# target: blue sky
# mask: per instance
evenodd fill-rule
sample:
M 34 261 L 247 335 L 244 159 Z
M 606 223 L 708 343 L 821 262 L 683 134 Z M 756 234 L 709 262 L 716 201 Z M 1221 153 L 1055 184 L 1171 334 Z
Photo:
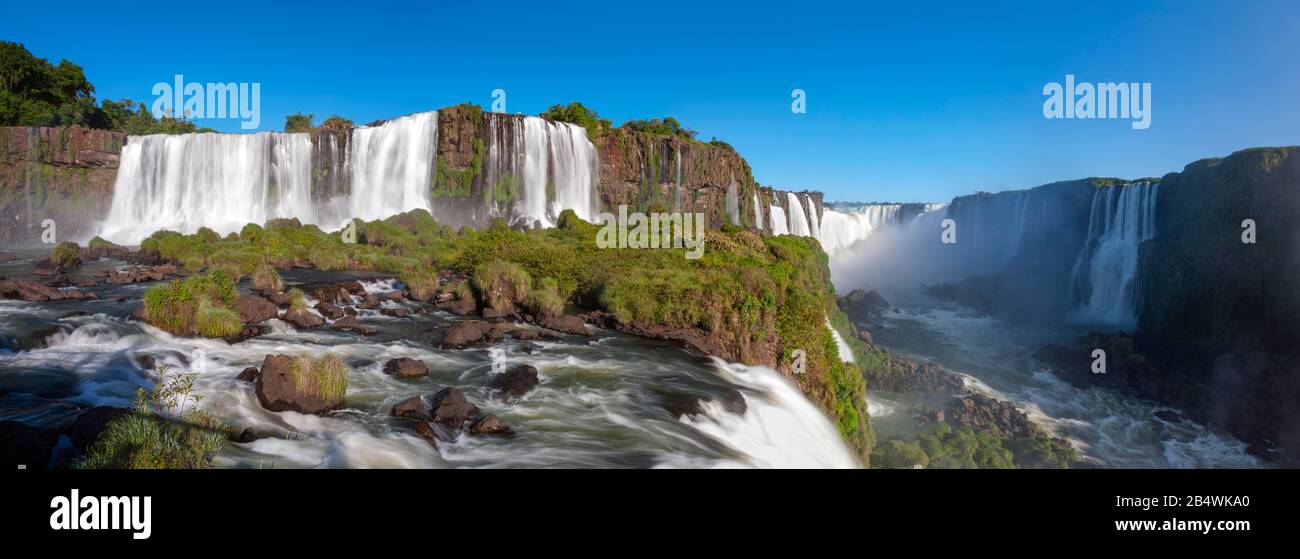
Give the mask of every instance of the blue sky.
M 750 161 L 759 182 L 783 188 L 822 190 L 830 200 L 946 201 L 963 193 L 1012 189 L 1085 176 L 1156 177 L 1198 159 L 1255 146 L 1300 145 L 1300 3 L 1288 0 L 1236 2 L 927 2 L 818 4 L 814 2 L 603 2 L 562 6 L 557 2 L 367 2 L 353 5 L 314 1 L 185 3 L 10 3 L 0 24 L 0 39 L 22 42 L 37 56 L 81 64 L 102 99 L 127 97 L 151 103 L 153 84 L 183 73 L 188 81 L 261 82 L 262 129 L 278 130 L 289 113 L 339 114 L 360 123 L 470 101 L 489 107 L 493 88 L 507 91 L 507 111 L 536 114 L 552 104 L 579 100 L 615 121 L 671 115 L 706 138 L 729 141 Z M 1063 80 L 1068 72 L 1088 82 L 1152 82 L 1152 124 L 1146 131 L 1115 120 L 1046 120 L 1042 115 L 1044 83 Z M 807 92 L 807 114 L 792 114 L 790 93 L 797 87 Z M 237 120 L 202 122 L 219 130 L 238 131 Z

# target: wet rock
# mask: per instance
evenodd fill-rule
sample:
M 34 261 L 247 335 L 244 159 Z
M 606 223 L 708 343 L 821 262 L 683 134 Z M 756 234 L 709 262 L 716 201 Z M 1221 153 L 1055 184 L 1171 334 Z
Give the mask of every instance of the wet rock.
M 505 372 L 498 374 L 489 381 L 489 386 L 494 390 L 494 394 L 506 399 L 513 397 L 520 397 L 539 385 L 538 371 L 535 367 L 525 364 L 518 364 L 508 368 Z
M 397 318 L 407 318 L 408 314 L 408 310 L 403 307 L 398 307 L 396 308 L 386 308 L 381 311 L 384 315 Z
M 476 302 L 472 299 L 452 299 L 446 301 L 437 303 L 436 308 L 443 311 L 460 316 L 473 314 L 477 309 Z
M 349 315 L 337 320 L 331 325 L 333 329 L 340 330 L 351 331 L 357 334 L 364 336 L 376 334 L 379 331 L 375 328 L 370 326 L 359 324 L 356 315 Z
M 265 298 L 254 295 L 245 295 L 237 298 L 234 304 L 234 310 L 239 316 L 242 322 L 249 324 L 257 323 L 277 317 L 279 312 L 275 304 Z
M 429 372 L 427 365 L 422 361 L 410 358 L 402 357 L 387 361 L 383 369 L 385 373 L 400 378 L 417 378 L 427 376 Z
M 346 287 L 341 285 L 332 285 L 313 289 L 309 293 L 312 298 L 316 299 L 321 302 L 326 302 L 336 304 L 350 304 L 353 302 L 350 294 Z
M 75 310 L 67 313 L 63 314 L 61 318 L 68 318 L 83 317 L 91 315 L 88 311 L 82 310 Z
M 468 402 L 463 392 L 459 388 L 449 387 L 441 390 L 433 395 L 430 406 L 434 421 L 452 428 L 459 428 L 466 422 L 478 416 L 479 412 L 477 406 Z
M 263 408 L 273 412 L 294 411 L 301 413 L 320 413 L 340 407 L 343 401 L 325 401 L 315 391 L 300 390 L 295 386 L 290 374 L 291 357 L 284 355 L 266 355 L 254 389 Z
M 237 380 L 247 382 L 255 382 L 260 374 L 259 368 L 253 367 L 247 367 L 236 376 Z
M 417 424 L 415 429 L 417 434 L 436 449 L 438 446 L 438 438 L 433 426 L 429 422 L 422 421 Z
M 976 430 L 991 429 L 1003 438 L 1018 440 L 1026 438 L 1032 434 L 1032 427 L 1028 416 L 1017 409 L 1013 403 L 994 399 L 977 393 L 971 393 L 953 400 L 945 414 L 949 422 L 961 426 L 969 426 Z
M 272 332 L 271 328 L 267 325 L 263 324 L 246 324 L 241 327 L 240 333 L 222 339 L 228 343 L 233 344 L 242 342 L 248 339 L 268 334 Z
M 392 416 L 423 421 L 431 421 L 433 417 L 431 409 L 422 396 L 413 396 L 394 405 L 391 411 Z
M 859 329 L 859 339 L 863 342 L 870 348 L 874 349 L 875 347 L 874 339 L 872 335 L 868 330 L 864 329 Z
M 32 302 L 68 299 L 66 294 L 55 288 L 20 279 L 9 278 L 0 281 L 0 297 L 11 299 L 19 299 Z
M 371 295 L 366 295 L 358 306 L 358 308 L 363 309 L 370 310 L 378 308 L 381 306 L 381 301 L 378 297 Z
M 45 469 L 49 463 L 52 452 L 57 442 L 58 436 L 57 432 L 51 429 L 31 426 L 15 421 L 0 421 L 0 467 L 12 473 L 20 464 L 29 469 Z
M 593 335 L 591 330 L 580 317 L 573 315 L 566 315 L 558 317 L 541 320 L 541 325 L 549 329 L 569 334 L 589 336 Z
M 292 302 L 292 296 L 284 292 L 270 294 L 268 297 L 277 307 L 286 308 L 290 306 Z
M 477 320 L 457 321 L 445 332 L 439 345 L 440 349 L 459 349 L 480 343 L 491 329 L 491 323 Z
M 328 319 L 336 320 L 342 317 L 346 314 L 342 308 L 330 302 L 321 302 L 314 308 Z
M 509 335 L 518 330 L 518 327 L 509 323 L 492 323 L 485 336 L 488 343 L 495 343 L 504 339 Z
M 488 414 L 473 421 L 468 428 L 469 434 L 484 436 L 506 436 L 514 434 L 512 429 L 501 421 L 495 414 Z
M 232 441 L 238 443 L 251 443 L 257 440 L 270 437 L 265 433 L 258 431 L 252 427 L 247 427 L 232 431 L 228 438 Z
M 866 291 L 862 289 L 856 289 L 837 300 L 838 305 L 849 317 L 854 323 L 868 323 L 872 317 L 878 317 L 890 307 L 889 302 L 875 291 Z
M 111 421 L 118 418 L 131 413 L 131 409 L 108 406 L 98 406 L 86 410 L 77 416 L 73 422 L 61 429 L 62 434 L 68 436 L 73 447 L 80 453 L 84 453 L 97 439 Z
M 354 316 L 358 315 L 357 309 L 351 306 L 347 306 L 349 307 L 344 307 L 344 313 L 347 315 Z
M 135 363 L 143 370 L 151 370 L 155 368 L 156 364 L 155 356 L 144 354 L 134 356 Z
M 291 309 L 285 313 L 283 320 L 291 324 L 299 329 L 313 329 L 321 326 L 326 322 L 323 318 L 307 309 Z
M 383 294 L 382 297 L 387 300 L 395 302 L 400 302 L 404 300 L 403 292 L 398 291 L 390 291 Z

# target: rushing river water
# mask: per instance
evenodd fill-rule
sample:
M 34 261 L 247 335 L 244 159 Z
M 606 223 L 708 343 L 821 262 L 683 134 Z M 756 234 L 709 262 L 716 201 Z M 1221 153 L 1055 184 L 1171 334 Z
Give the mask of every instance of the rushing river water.
M 1146 468 L 1236 468 L 1263 467 L 1256 458 L 1246 453 L 1246 444 L 1230 435 L 1188 420 L 1165 420 L 1155 414 L 1169 408 L 1103 388 L 1075 388 L 1044 369 L 1029 356 L 1043 344 L 1066 342 L 1087 330 L 1057 330 L 1021 327 L 920 297 L 891 295 L 890 300 L 900 305 L 886 312 L 881 325 L 871 330 L 876 342 L 892 351 L 918 359 L 935 361 L 962 375 L 968 389 L 1013 402 L 1037 424 L 1059 436 L 1067 437 L 1089 463 L 1109 467 Z M 873 392 L 869 396 L 870 412 L 879 437 L 911 434 L 916 429 L 909 408 L 914 396 Z
M 156 372 L 138 366 L 143 355 L 179 371 L 200 369 L 196 387 L 204 407 L 235 427 L 269 435 L 249 443 L 226 442 L 214 463 L 219 467 L 280 468 L 593 467 L 856 467 L 857 463 L 828 420 L 783 377 L 769 368 L 738 365 L 690 353 L 676 345 L 599 329 L 593 338 L 575 336 L 553 341 L 510 341 L 462 350 L 437 350 L 437 331 L 458 318 L 439 312 L 402 318 L 385 317 L 377 310 L 359 310 L 361 323 L 379 328 L 379 334 L 366 337 L 325 328 L 303 332 L 273 318 L 271 334 L 232 344 L 219 340 L 176 337 L 128 318 L 147 285 L 101 285 L 93 289 L 98 301 L 0 302 L 0 419 L 56 427 L 92 405 L 129 406 L 135 391 L 156 382 Z M 351 367 L 344 408 L 321 416 L 263 410 L 251 384 L 235 378 L 244 367 L 260 367 L 265 354 L 320 355 L 327 351 L 341 356 Z M 447 385 L 460 388 L 483 412 L 496 414 L 516 432 L 512 437 L 477 437 L 464 434 L 435 448 L 415 434 L 409 423 L 389 416 L 392 405 L 412 395 L 432 393 Z M 488 383 L 496 369 L 522 362 L 538 368 L 542 384 L 523 397 L 505 403 L 490 397 Z M 313 284 L 357 278 L 374 294 L 401 287 L 376 276 L 293 271 L 284 274 L 286 285 Z M 383 363 L 398 356 L 420 359 L 431 369 L 428 378 L 400 379 L 383 373 Z M 25 277 L 32 270 L 30 260 L 0 264 L 0 276 Z M 684 402 L 701 402 L 702 413 L 677 417 L 667 409 L 680 409 Z M 122 263 L 102 260 L 84 265 L 79 276 Z

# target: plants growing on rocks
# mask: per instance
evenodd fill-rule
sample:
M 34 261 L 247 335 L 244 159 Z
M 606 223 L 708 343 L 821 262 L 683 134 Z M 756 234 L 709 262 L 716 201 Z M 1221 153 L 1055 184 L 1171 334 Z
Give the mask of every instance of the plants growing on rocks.
M 193 393 L 193 384 L 198 375 L 192 373 L 184 374 L 161 367 L 159 373 L 161 378 L 152 391 L 137 390 L 133 411 L 110 421 L 97 440 L 77 462 L 76 467 L 89 469 L 110 468 L 151 469 L 164 468 L 194 469 L 211 467 L 212 460 L 226 438 L 226 427 L 224 423 L 197 406 L 203 397 Z

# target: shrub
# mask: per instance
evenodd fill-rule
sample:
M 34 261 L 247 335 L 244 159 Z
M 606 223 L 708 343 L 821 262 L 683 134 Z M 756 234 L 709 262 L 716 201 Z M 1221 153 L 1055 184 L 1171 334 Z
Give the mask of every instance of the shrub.
M 538 288 L 531 291 L 524 300 L 524 306 L 534 314 L 539 319 L 553 318 L 562 314 L 564 306 L 564 301 L 554 290 L 550 290 Z
M 473 278 L 474 285 L 481 295 L 486 306 L 495 309 L 510 309 L 516 301 L 520 301 L 530 290 L 530 279 L 528 273 L 517 264 L 500 260 L 493 260 L 476 268 Z
M 237 295 L 232 281 L 219 269 L 205 274 L 194 275 L 182 280 L 174 280 L 166 284 L 155 285 L 147 289 L 143 297 L 144 317 L 147 322 L 175 335 L 186 335 L 197 331 L 196 320 L 204 303 L 216 309 L 230 309 Z M 211 315 L 212 324 L 218 323 L 222 317 Z
M 894 439 L 875 449 L 872 455 L 872 467 L 894 469 L 910 469 L 918 465 L 925 467 L 929 465 L 929 459 L 925 452 L 916 444 L 905 441 Z
M 241 240 L 254 243 L 259 241 L 264 231 L 262 227 L 256 224 L 250 223 L 244 226 L 239 233 L 239 237 Z
M 220 235 L 213 230 L 207 227 L 202 227 L 196 232 L 196 236 L 202 241 L 209 244 L 219 242 L 221 239 Z
M 52 264 L 61 270 L 70 270 L 79 266 L 81 262 L 80 257 L 80 247 L 76 243 L 64 241 L 58 244 L 52 249 L 49 257 Z
M 226 436 L 225 423 L 197 407 L 202 396 L 191 393 L 196 375 L 171 373 L 163 366 L 159 372 L 162 378 L 153 391 L 137 390 L 133 411 L 110 421 L 96 441 L 74 465 L 85 469 L 118 468 L 145 469 L 174 468 L 194 469 L 211 467 L 213 458 L 220 449 Z M 179 412 L 173 420 L 163 414 L 172 410 Z
M 457 280 L 451 285 L 451 289 L 457 300 L 472 300 L 474 297 L 473 291 L 467 281 L 461 280 Z
M 316 247 L 310 251 L 308 259 L 315 268 L 322 271 L 332 271 L 343 270 L 348 267 L 348 260 L 346 256 L 340 252 L 341 248 L 328 247 Z
M 255 289 L 266 292 L 273 293 L 278 293 L 283 291 L 283 283 L 278 273 L 272 266 L 264 263 L 256 268 L 251 277 L 251 286 Z
M 299 393 L 314 394 L 325 402 L 340 402 L 346 392 L 348 382 L 346 365 L 341 358 L 328 352 L 317 361 L 305 355 L 296 356 L 290 363 L 289 374 L 294 387 Z

